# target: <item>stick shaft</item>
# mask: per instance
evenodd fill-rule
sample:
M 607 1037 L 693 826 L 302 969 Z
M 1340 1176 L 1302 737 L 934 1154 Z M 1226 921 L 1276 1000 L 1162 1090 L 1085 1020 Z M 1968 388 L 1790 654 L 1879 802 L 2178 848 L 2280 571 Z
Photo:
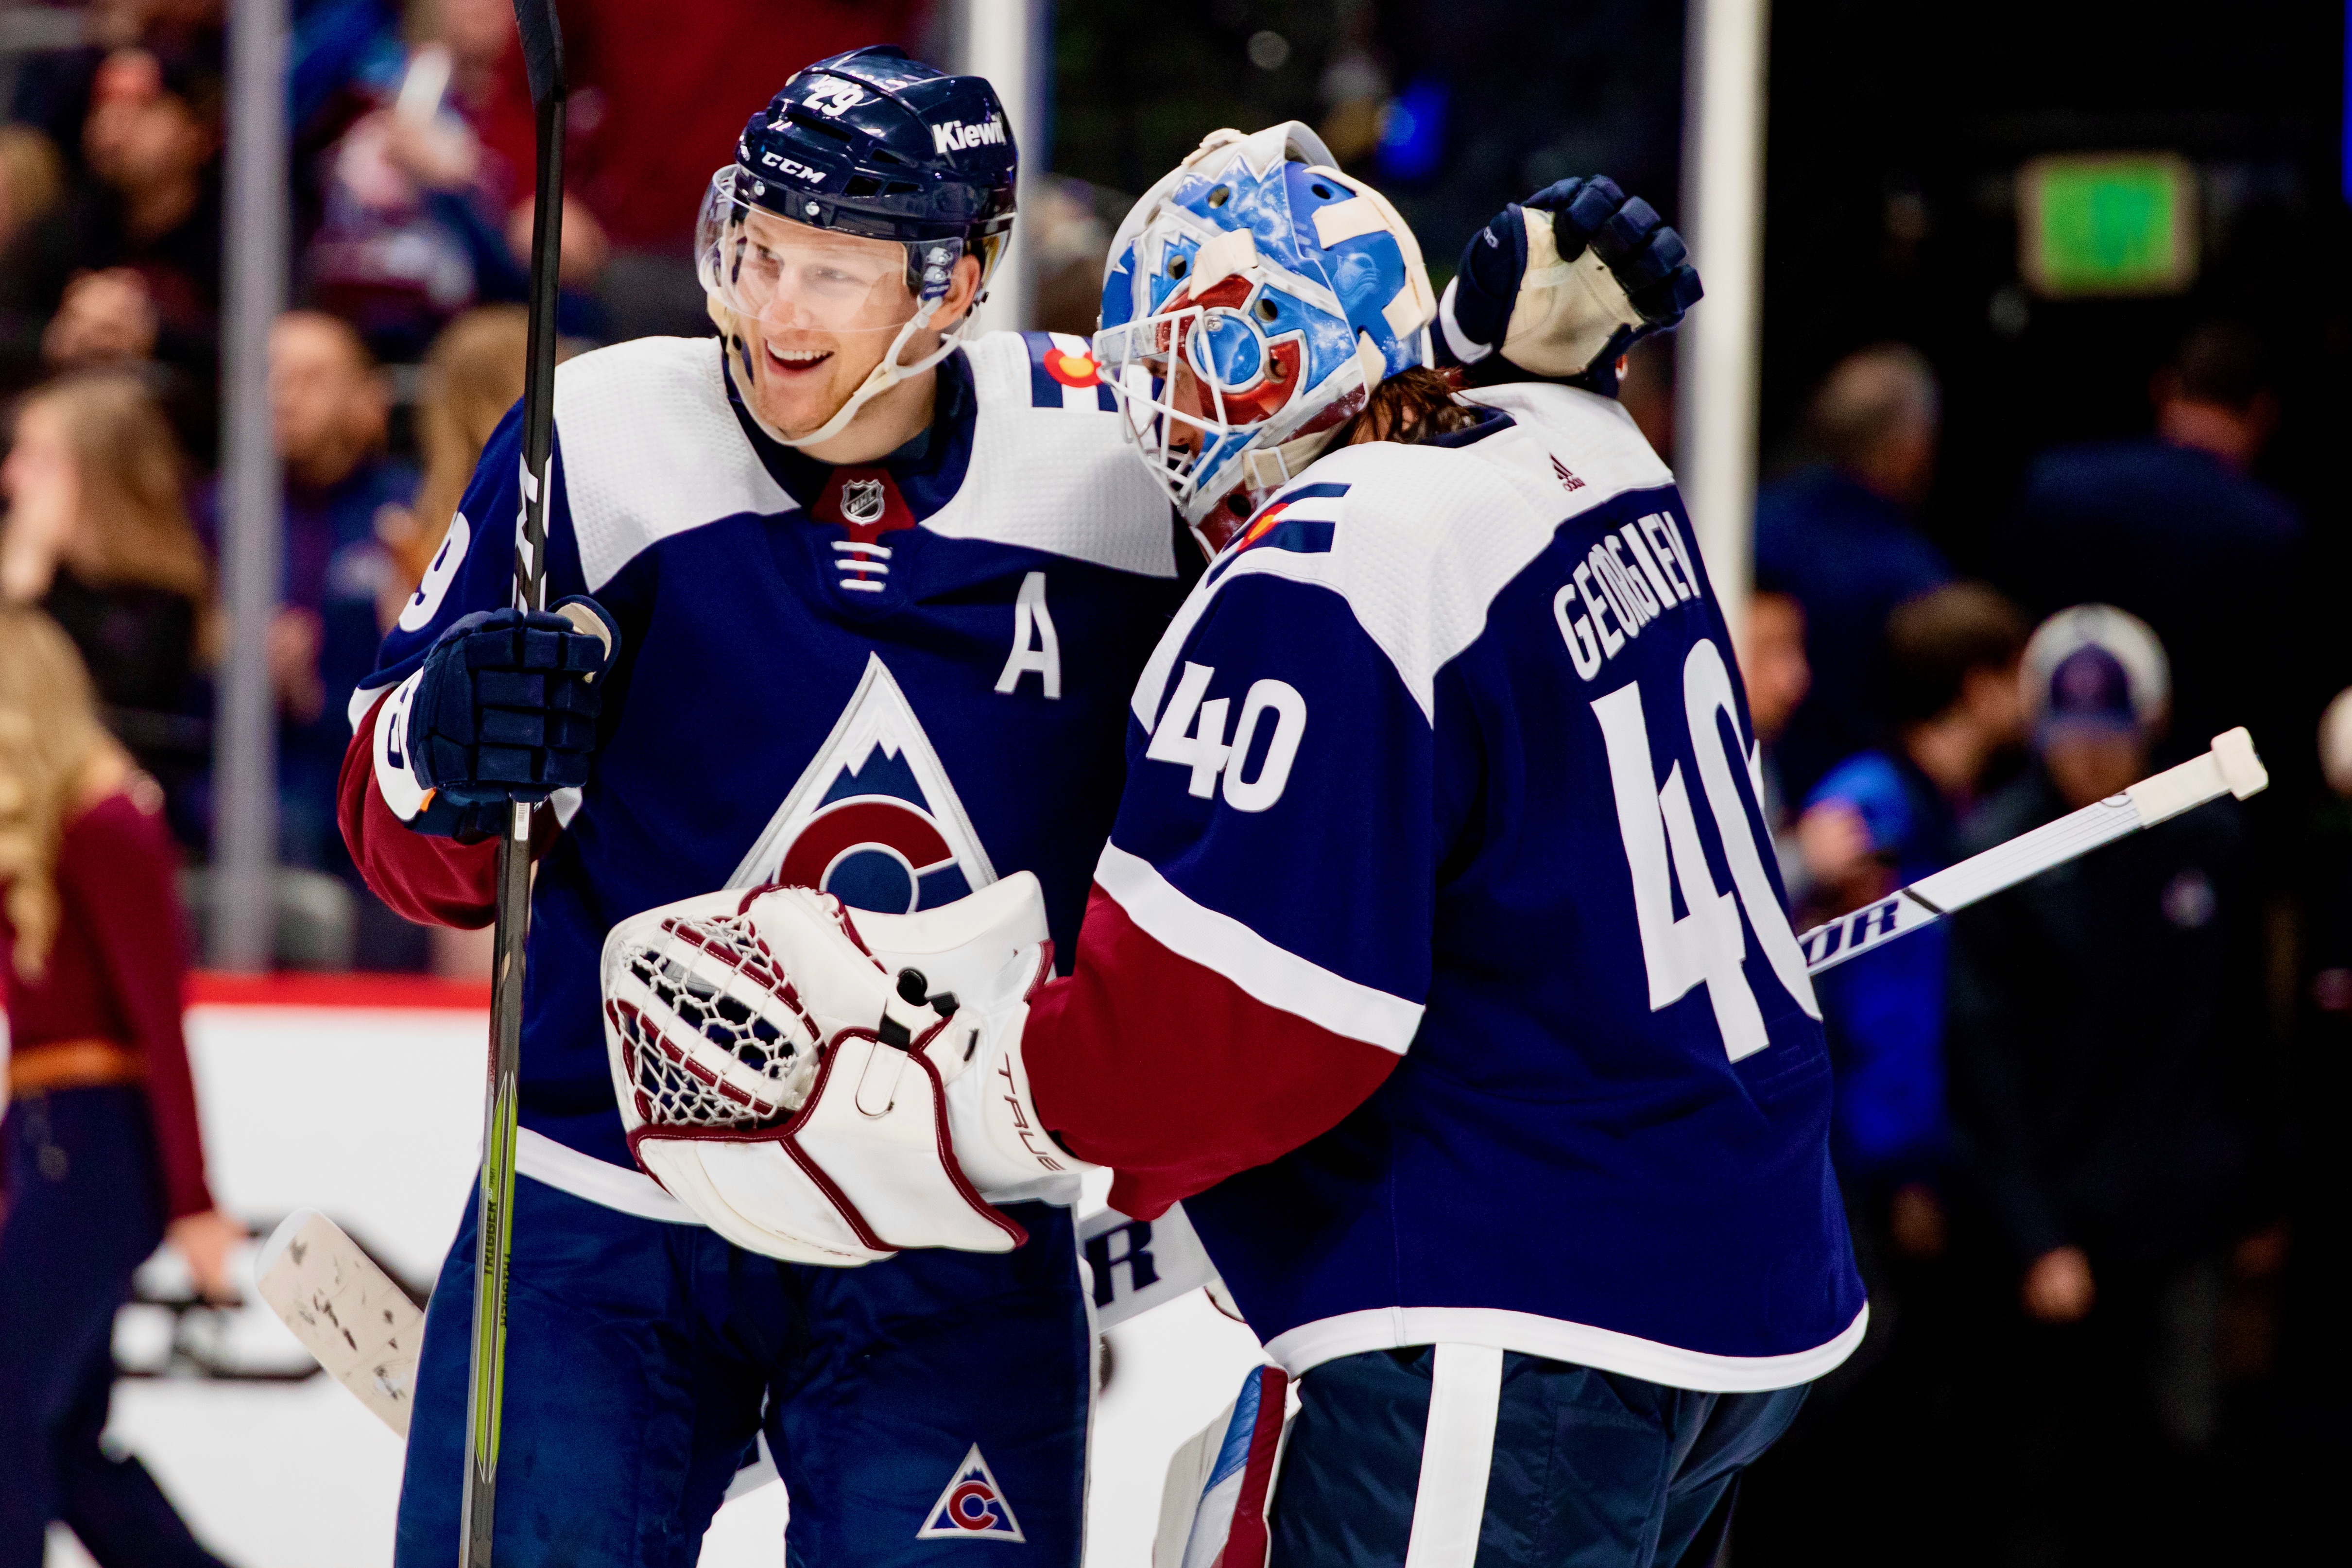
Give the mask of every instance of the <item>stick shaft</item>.
M 529 910 L 532 806 L 517 803 L 498 850 L 496 952 L 480 1184 L 466 1450 L 461 1568 L 490 1568 L 503 1397 L 504 1355 L 515 1173 L 520 1046 Z M 527 610 L 544 609 L 549 469 L 551 458 L 565 100 L 555 93 L 537 103 L 537 175 L 520 487 L 523 500 L 515 551 L 515 603 Z
M 2216 738 L 2214 750 L 2133 785 L 2122 794 L 2098 801 L 1918 880 L 1896 892 L 1802 933 L 1798 940 L 1811 974 L 1827 970 L 2108 843 L 2224 795 L 2250 795 L 2267 784 L 2242 729 Z

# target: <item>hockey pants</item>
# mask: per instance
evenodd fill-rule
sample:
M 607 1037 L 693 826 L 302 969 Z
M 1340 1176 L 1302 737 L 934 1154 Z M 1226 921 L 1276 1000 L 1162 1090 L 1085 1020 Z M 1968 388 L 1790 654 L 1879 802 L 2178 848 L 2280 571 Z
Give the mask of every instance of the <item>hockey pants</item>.
M 790 1521 L 780 1557 L 793 1568 L 971 1565 L 975 1542 L 1025 1542 L 1020 1560 L 1037 1568 L 1077 1568 L 1092 1376 L 1089 1331 L 1069 1213 L 1035 1203 L 1008 1206 L 1032 1239 L 1009 1255 L 917 1251 L 856 1269 L 791 1265 L 740 1250 L 698 1226 L 648 1219 L 605 1208 L 524 1176 L 517 1184 L 494 1552 L 499 1568 L 693 1568 L 707 1525 L 762 1430 L 789 1496 Z M 457 1559 L 476 1223 L 472 1202 L 431 1299 L 399 1510 L 396 1568 L 446 1568 Z
M 1804 1387 L 1750 1394 L 1699 1394 L 1537 1356 L 1448 1344 L 1362 1352 L 1314 1366 L 1299 1381 L 1301 1409 L 1286 1438 L 1271 1511 L 1271 1568 L 1707 1568 L 1723 1542 L 1740 1473 L 1786 1429 L 1804 1398 Z

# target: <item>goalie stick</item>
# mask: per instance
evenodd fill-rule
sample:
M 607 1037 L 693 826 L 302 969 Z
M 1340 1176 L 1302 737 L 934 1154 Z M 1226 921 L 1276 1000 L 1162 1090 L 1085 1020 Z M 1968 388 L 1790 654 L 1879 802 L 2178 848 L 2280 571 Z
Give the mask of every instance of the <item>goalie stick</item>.
M 1871 904 L 1804 932 L 1798 940 L 1810 973 L 1817 974 L 2108 843 L 2229 794 L 2242 801 L 2266 787 L 2269 778 L 2243 726 L 2215 736 L 2209 752 L 1927 877 Z
M 2226 795 L 2243 800 L 2267 787 L 2268 774 L 2242 726 L 2215 737 L 2208 752 L 1922 879 L 1863 908 L 1805 932 L 1798 939 L 1810 973 L 1817 974 L 2098 847 Z M 1217 1280 L 1216 1271 L 1179 1206 L 1149 1225 L 1107 1210 L 1080 1224 L 1080 1240 L 1094 1286 L 1098 1326 L 1107 1328 Z
M 511 1215 L 516 1175 L 520 1042 L 530 877 L 531 805 L 517 803 L 498 850 L 495 961 L 468 1377 L 460 1568 L 490 1568 L 501 1420 Z M 526 71 L 536 113 L 536 166 L 520 486 L 523 500 L 515 550 L 515 600 L 526 611 L 545 608 L 545 568 L 562 195 L 562 160 L 568 94 L 561 33 L 552 0 L 514 0 Z

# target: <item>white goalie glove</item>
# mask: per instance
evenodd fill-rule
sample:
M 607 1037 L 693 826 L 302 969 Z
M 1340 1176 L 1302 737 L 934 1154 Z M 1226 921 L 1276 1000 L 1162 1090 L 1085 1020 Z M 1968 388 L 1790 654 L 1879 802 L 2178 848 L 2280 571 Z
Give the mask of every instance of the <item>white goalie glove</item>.
M 716 892 L 652 910 L 616 925 L 604 946 L 602 977 L 608 1057 L 632 1150 L 643 1167 L 715 1230 L 748 1249 L 794 1261 L 856 1267 L 912 1247 L 1008 1251 L 1026 1236 L 984 1197 L 1030 1196 L 1040 1181 L 1085 1170 L 1038 1125 L 1019 1053 L 1027 994 L 1050 973 L 1051 952 L 1041 888 L 1025 871 L 939 910 L 896 917 L 846 910 L 835 898 L 802 888 Z

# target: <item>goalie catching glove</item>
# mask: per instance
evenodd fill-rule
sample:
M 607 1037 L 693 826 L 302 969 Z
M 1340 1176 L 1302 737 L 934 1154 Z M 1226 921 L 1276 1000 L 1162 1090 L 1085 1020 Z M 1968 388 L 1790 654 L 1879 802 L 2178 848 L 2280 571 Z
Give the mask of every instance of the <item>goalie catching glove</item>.
M 942 909 L 898 917 L 848 910 L 834 897 L 798 887 L 709 894 L 649 910 L 615 926 L 604 944 L 601 974 L 609 1061 L 632 1151 L 639 1164 L 720 1235 L 750 1250 L 794 1261 L 856 1267 L 913 1247 L 1005 1252 L 1027 1237 L 982 1194 L 1009 1198 L 1086 1169 L 1038 1125 L 1019 1053 L 1029 993 L 1050 973 L 1051 947 L 1039 883 L 1024 871 Z
M 1638 339 L 1676 325 L 1703 290 L 1681 237 L 1641 197 L 1628 197 L 1606 176 L 1562 180 L 1505 209 L 1465 245 L 1457 276 L 1444 291 L 1434 339 L 1437 364 L 1461 368 L 1472 385 L 1532 377 L 1563 380 L 1611 396 L 1617 392 L 1616 361 Z

